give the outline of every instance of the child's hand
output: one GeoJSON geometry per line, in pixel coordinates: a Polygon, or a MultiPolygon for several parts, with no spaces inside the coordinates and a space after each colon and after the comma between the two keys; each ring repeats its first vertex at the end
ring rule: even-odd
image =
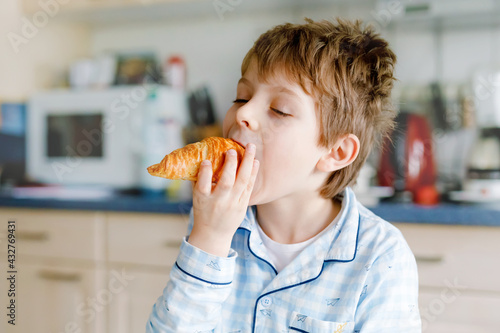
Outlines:
{"type": "Polygon", "coordinates": [[[259,167],[259,162],[255,159],[255,145],[248,143],[243,159],[239,168],[236,154],[234,150],[227,151],[221,178],[214,189],[212,183],[212,168],[209,162],[206,166],[202,163],[198,176],[198,180],[193,187],[193,205],[194,225],[188,241],[192,245],[212,254],[226,257],[229,252],[232,238],[245,216],[259,167]]]}

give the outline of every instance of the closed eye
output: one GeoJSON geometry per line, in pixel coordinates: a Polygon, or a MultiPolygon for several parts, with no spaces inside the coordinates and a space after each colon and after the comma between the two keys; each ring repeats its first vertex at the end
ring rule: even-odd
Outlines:
{"type": "MultiPolygon", "coordinates": [[[[278,115],[278,116],[283,117],[287,117],[292,115],[283,112],[279,110],[272,108],[270,109],[278,115]]],[[[236,99],[232,102],[234,103],[241,104],[249,102],[247,101],[249,100],[241,99],[236,99]]]]}
{"type": "Polygon", "coordinates": [[[292,115],[288,114],[287,114],[280,111],[276,109],[272,108],[270,109],[277,114],[282,117],[287,117],[292,115]]]}

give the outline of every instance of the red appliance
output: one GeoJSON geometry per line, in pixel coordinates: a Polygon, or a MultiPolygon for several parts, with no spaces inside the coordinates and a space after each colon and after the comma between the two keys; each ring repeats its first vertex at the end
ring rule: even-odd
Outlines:
{"type": "Polygon", "coordinates": [[[394,199],[403,198],[403,193],[410,192],[414,201],[424,204],[432,204],[439,200],[435,189],[436,175],[436,171],[433,153],[433,139],[429,124],[426,118],[422,116],[403,112],[398,114],[395,120],[397,125],[391,135],[392,142],[388,139],[384,140],[383,148],[377,175],[379,185],[393,187],[395,191],[394,199]]]}

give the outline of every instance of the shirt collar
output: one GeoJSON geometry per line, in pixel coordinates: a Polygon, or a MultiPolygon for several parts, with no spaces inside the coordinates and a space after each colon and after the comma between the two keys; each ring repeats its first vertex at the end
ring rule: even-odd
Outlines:
{"type": "MultiPolygon", "coordinates": [[[[357,206],[357,201],[353,191],[350,187],[346,187],[342,192],[344,209],[341,210],[341,214],[336,225],[318,239],[316,243],[318,246],[316,249],[318,257],[323,257],[325,261],[340,261],[345,262],[352,261],[355,257],[356,253],[359,225],[359,212],[357,206]]],[[[251,232],[257,232],[256,225],[256,206],[250,206],[247,211],[245,218],[239,227],[246,229],[251,232]]]]}
{"type": "Polygon", "coordinates": [[[354,193],[351,188],[347,187],[343,192],[343,197],[345,208],[341,213],[341,215],[336,226],[329,231],[329,235],[321,238],[322,246],[326,250],[325,261],[339,261],[346,262],[351,261],[355,258],[358,238],[360,217],[358,207],[358,203],[354,193]]]}

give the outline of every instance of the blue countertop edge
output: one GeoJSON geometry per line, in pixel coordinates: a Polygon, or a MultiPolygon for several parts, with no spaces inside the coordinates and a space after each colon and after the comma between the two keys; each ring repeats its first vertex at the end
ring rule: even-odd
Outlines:
{"type": "MultiPolygon", "coordinates": [[[[424,206],[408,203],[398,203],[382,202],[375,206],[366,206],[375,214],[390,222],[438,224],[445,225],[496,226],[500,226],[500,206],[484,206],[468,204],[441,203],[434,206],[424,206]]],[[[71,200],[14,198],[0,196],[0,207],[11,208],[27,208],[73,210],[83,210],[140,213],[189,214],[193,201],[170,201],[162,197],[155,197],[151,198],[136,196],[121,196],[99,200],[71,200]]]]}
{"type": "Polygon", "coordinates": [[[403,204],[399,203],[382,203],[373,207],[366,207],[377,215],[390,222],[415,223],[420,223],[450,225],[489,226],[495,226],[500,227],[500,208],[496,207],[466,204],[443,203],[433,206],[425,206],[408,203],[403,204]]]}
{"type": "Polygon", "coordinates": [[[140,197],[131,197],[116,197],[99,200],[69,200],[47,199],[16,198],[0,197],[0,207],[11,208],[29,208],[46,209],[77,210],[108,211],[114,212],[147,213],[180,214],[188,214],[192,206],[192,201],[170,201],[165,198],[153,197],[154,198],[140,197]]]}

